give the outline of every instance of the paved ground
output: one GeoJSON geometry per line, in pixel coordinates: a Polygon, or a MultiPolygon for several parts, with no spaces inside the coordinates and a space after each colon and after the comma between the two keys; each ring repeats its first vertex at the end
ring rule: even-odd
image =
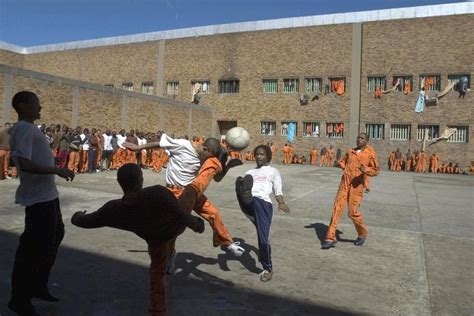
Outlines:
{"type": "MultiPolygon", "coordinates": [[[[278,166],[284,179],[284,193],[292,211],[290,215],[275,213],[272,231],[274,274],[272,282],[263,283],[258,280],[257,243],[255,228],[240,212],[233,193],[233,179],[254,165],[248,164],[234,169],[220,184],[212,184],[208,191],[209,198],[219,206],[229,230],[248,252],[240,258],[235,258],[212,246],[210,229],[200,236],[188,230],[178,239],[177,273],[168,278],[168,315],[474,315],[474,309],[474,206],[474,176],[391,173],[385,172],[373,180],[371,192],[366,196],[361,208],[369,228],[369,238],[363,248],[352,245],[357,233],[346,216],[339,227],[340,241],[334,249],[320,250],[320,241],[324,238],[340,176],[340,170],[305,166],[278,166]]],[[[59,304],[34,303],[43,315],[147,315],[148,259],[145,243],[133,234],[111,229],[84,230],[71,226],[69,219],[75,210],[95,210],[107,200],[119,197],[119,189],[113,172],[90,175],[78,175],[72,184],[58,179],[63,213],[66,225],[66,235],[51,278],[52,291],[63,299],[59,304]]],[[[14,252],[23,223],[23,209],[12,202],[18,180],[0,180],[0,315],[12,315],[4,308],[9,295],[9,280],[14,252]]],[[[164,175],[145,171],[145,185],[164,183],[164,175]]]]}

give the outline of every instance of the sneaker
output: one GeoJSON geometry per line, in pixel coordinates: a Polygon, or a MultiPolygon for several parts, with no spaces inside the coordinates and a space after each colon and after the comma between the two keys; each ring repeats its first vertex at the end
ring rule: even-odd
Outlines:
{"type": "Polygon", "coordinates": [[[354,245],[358,246],[362,246],[365,243],[366,237],[359,237],[354,241],[354,245]]]}
{"type": "Polygon", "coordinates": [[[241,199],[244,204],[251,204],[253,199],[252,192],[251,192],[253,185],[253,177],[250,175],[245,175],[240,182],[239,180],[238,183],[238,195],[239,193],[241,199]]]}
{"type": "Polygon", "coordinates": [[[169,274],[174,274],[176,270],[175,262],[176,258],[176,252],[175,250],[168,256],[167,260],[167,264],[166,273],[169,274]]]}
{"type": "Polygon", "coordinates": [[[7,176],[6,174],[5,179],[11,179],[13,178],[8,175],[7,176]]]}
{"type": "Polygon", "coordinates": [[[271,271],[266,270],[262,271],[259,275],[260,281],[265,282],[267,282],[271,280],[272,278],[273,272],[271,271]]]}
{"type": "Polygon", "coordinates": [[[338,241],[329,240],[325,240],[321,245],[321,249],[329,249],[333,247],[335,247],[335,246],[337,242],[338,241]]]}
{"type": "Polygon", "coordinates": [[[231,244],[226,248],[226,249],[235,256],[242,256],[243,252],[244,254],[245,249],[239,246],[240,244],[240,242],[235,242],[231,244]]]}

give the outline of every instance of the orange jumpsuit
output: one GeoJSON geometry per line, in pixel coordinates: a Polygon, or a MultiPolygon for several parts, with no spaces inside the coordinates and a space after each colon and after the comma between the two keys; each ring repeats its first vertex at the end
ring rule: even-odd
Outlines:
{"type": "Polygon", "coordinates": [[[283,160],[283,164],[288,164],[292,162],[289,160],[290,156],[289,158],[290,147],[287,145],[286,144],[283,148],[283,153],[284,157],[283,160]]]}
{"type": "Polygon", "coordinates": [[[436,173],[438,169],[438,165],[439,157],[435,154],[433,154],[430,158],[430,170],[432,173],[436,173]]]}
{"type": "Polygon", "coordinates": [[[334,158],[334,153],[332,148],[328,148],[330,149],[327,149],[326,154],[326,162],[328,167],[332,167],[333,166],[334,158]]]}
{"type": "Polygon", "coordinates": [[[316,149],[312,149],[314,150],[311,150],[310,155],[310,164],[312,165],[316,165],[317,163],[317,157],[318,153],[316,149]]]}
{"type": "MultiPolygon", "coordinates": [[[[273,163],[275,158],[276,152],[276,147],[275,145],[271,145],[270,147],[272,154],[272,158],[271,162],[273,163]]],[[[254,160],[253,158],[252,160],[254,160]]]]}
{"type": "Polygon", "coordinates": [[[352,220],[357,231],[359,237],[366,237],[368,232],[363,220],[363,216],[358,210],[363,197],[364,188],[368,183],[366,176],[377,176],[379,172],[379,166],[376,154],[373,148],[369,145],[359,152],[355,149],[351,149],[339,163],[339,166],[344,170],[334,204],[331,221],[326,236],[326,240],[336,241],[336,229],[344,208],[348,205],[348,215],[352,220]],[[359,168],[361,165],[365,166],[366,174],[362,174],[359,168]]]}
{"type": "MultiPolygon", "coordinates": [[[[203,193],[206,189],[215,175],[219,174],[222,170],[221,164],[217,158],[213,157],[207,159],[200,168],[198,176],[193,181],[190,185],[194,188],[197,193],[197,198],[193,208],[193,210],[207,221],[208,221],[213,230],[213,243],[214,247],[221,246],[227,246],[231,244],[233,240],[227,228],[224,224],[220,212],[208,199],[203,193]]],[[[179,197],[182,193],[184,188],[173,186],[168,186],[168,188],[179,200],[179,197]]],[[[192,210],[186,210],[190,212],[192,210]]]]}
{"type": "Polygon", "coordinates": [[[418,161],[416,167],[416,172],[422,172],[422,173],[426,172],[427,158],[427,156],[425,152],[420,152],[418,157],[418,161]]]}

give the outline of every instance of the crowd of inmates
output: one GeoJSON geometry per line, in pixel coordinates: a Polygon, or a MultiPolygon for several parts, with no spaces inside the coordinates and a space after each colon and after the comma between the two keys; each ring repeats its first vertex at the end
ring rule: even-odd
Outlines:
{"type": "MultiPolygon", "coordinates": [[[[45,136],[49,143],[55,160],[56,166],[60,168],[67,168],[76,173],[92,173],[110,170],[115,170],[127,163],[134,163],[144,168],[159,172],[166,166],[169,157],[162,148],[144,149],[136,152],[126,149],[123,145],[125,141],[139,145],[158,141],[163,131],[153,132],[144,132],[137,130],[131,130],[127,132],[123,129],[117,132],[108,128],[103,131],[95,128],[83,128],[79,126],[75,128],[68,127],[67,125],[53,124],[49,126],[43,124],[38,126],[45,136]]],[[[1,179],[17,178],[17,172],[10,162],[9,141],[8,131],[12,124],[6,123],[4,128],[0,130],[0,160],[2,168],[1,179]]],[[[203,143],[203,137],[193,136],[192,141],[203,143]]],[[[170,135],[172,137],[189,139],[187,135],[180,136],[170,135]]]]}
{"type": "MultiPolygon", "coordinates": [[[[468,174],[468,172],[461,169],[458,163],[442,161],[440,156],[433,152],[431,155],[424,150],[416,151],[411,152],[410,148],[405,155],[397,148],[388,155],[388,168],[390,171],[397,172],[403,171],[410,172],[424,173],[428,172],[435,173],[462,174],[468,174]]],[[[474,173],[474,161],[471,161],[471,164],[469,172],[474,173]]]]}
{"type": "MultiPolygon", "coordinates": [[[[66,167],[76,173],[91,173],[109,170],[115,170],[127,163],[135,163],[143,168],[158,172],[167,166],[168,156],[162,148],[144,149],[137,152],[126,149],[123,145],[124,141],[139,145],[159,141],[162,131],[152,132],[145,132],[137,130],[131,130],[127,132],[123,129],[117,132],[108,128],[103,131],[95,128],[69,127],[67,125],[53,124],[49,126],[44,124],[37,126],[44,134],[50,144],[56,162],[56,166],[62,168],[66,167]]],[[[395,172],[404,171],[458,174],[468,174],[460,168],[458,163],[444,162],[435,152],[430,155],[423,150],[411,152],[411,149],[404,155],[398,148],[389,154],[388,163],[388,169],[395,172]]],[[[285,144],[282,149],[282,164],[303,164],[318,165],[322,167],[335,167],[335,162],[341,159],[341,149],[334,150],[333,146],[323,147],[318,151],[314,146],[307,156],[303,154],[297,154],[292,144],[285,144]]],[[[9,154],[9,138],[8,129],[12,126],[7,122],[4,128],[0,130],[0,164],[1,168],[0,179],[17,178],[16,168],[10,163],[9,154]]],[[[245,153],[228,148],[230,158],[251,161],[256,160],[251,150],[245,153]]],[[[276,163],[277,149],[273,143],[267,143],[272,152],[272,163],[276,163]]],[[[202,143],[205,137],[193,136],[192,142],[202,143]]],[[[474,161],[472,161],[469,172],[474,174],[474,161]]],[[[187,134],[176,138],[188,138],[187,134]]],[[[227,147],[223,137],[222,146],[227,147]]]]}

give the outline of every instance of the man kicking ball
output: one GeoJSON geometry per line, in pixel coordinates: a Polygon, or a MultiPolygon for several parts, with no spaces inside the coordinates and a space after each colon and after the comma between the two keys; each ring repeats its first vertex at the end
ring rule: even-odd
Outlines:
{"type": "Polygon", "coordinates": [[[257,167],[247,171],[245,177],[238,177],[236,181],[236,191],[237,197],[241,210],[251,221],[255,225],[257,232],[259,247],[259,260],[262,265],[264,270],[259,275],[261,281],[266,282],[271,280],[273,274],[273,270],[271,258],[271,247],[269,241],[270,232],[273,213],[273,205],[270,196],[273,190],[275,198],[278,203],[278,209],[286,213],[290,212],[288,205],[284,202],[282,191],[282,182],[280,174],[276,168],[269,166],[272,156],[272,152],[269,146],[264,145],[260,145],[253,149],[257,167]]]}

